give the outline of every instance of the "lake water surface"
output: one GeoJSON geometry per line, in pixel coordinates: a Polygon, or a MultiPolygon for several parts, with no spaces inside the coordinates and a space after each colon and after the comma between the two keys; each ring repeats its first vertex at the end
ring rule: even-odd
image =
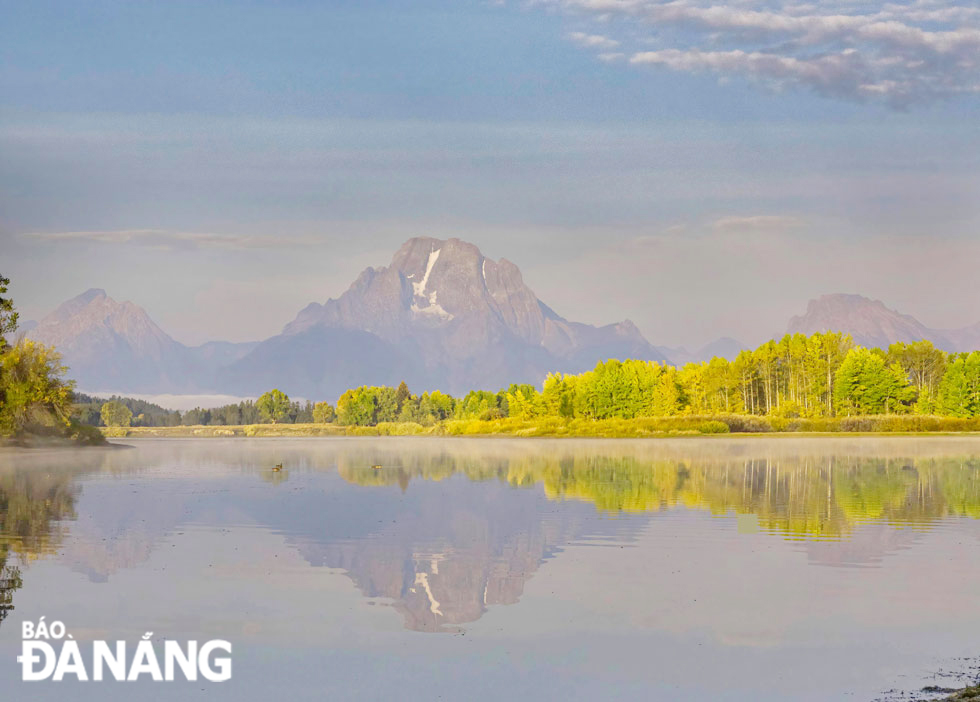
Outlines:
{"type": "Polygon", "coordinates": [[[500,700],[869,700],[939,682],[936,670],[965,670],[980,649],[980,438],[779,438],[638,440],[377,439],[127,440],[128,449],[0,454],[0,558],[4,568],[0,630],[0,698],[15,700],[288,700],[500,700]],[[233,645],[233,676],[229,682],[22,682],[19,663],[22,620],[62,620],[77,641],[140,641],[228,639],[233,645]]]}

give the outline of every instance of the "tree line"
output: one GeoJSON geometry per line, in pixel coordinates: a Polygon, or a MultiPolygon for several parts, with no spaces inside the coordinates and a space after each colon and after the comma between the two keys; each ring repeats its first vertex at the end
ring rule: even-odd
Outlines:
{"type": "Polygon", "coordinates": [[[450,419],[476,420],[553,418],[584,419],[741,415],[791,419],[880,415],[933,415],[964,418],[980,417],[980,353],[946,353],[927,341],[893,344],[886,350],[856,346],[847,334],[829,332],[810,335],[788,335],[739,354],[732,362],[720,357],[679,367],[648,361],[612,359],[598,362],[592,370],[577,374],[549,373],[540,388],[530,384],[513,384],[498,391],[474,390],[459,398],[436,390],[415,395],[403,381],[397,386],[363,386],[345,391],[334,405],[324,402],[299,404],[277,389],[269,391],[256,400],[209,409],[198,408],[182,414],[126,397],[104,401],[88,398],[80,405],[81,421],[95,425],[120,426],[231,425],[263,423],[334,423],[351,426],[373,426],[384,423],[412,423],[428,426],[450,419]]]}
{"type": "Polygon", "coordinates": [[[307,423],[332,421],[332,407],[326,403],[319,403],[291,401],[287,395],[278,390],[271,390],[256,400],[247,400],[212,408],[195,408],[187,411],[171,410],[143,400],[118,396],[102,398],[76,393],[76,410],[78,421],[89,426],[132,427],[219,426],[231,426],[270,423],[307,423]],[[329,407],[330,415],[324,415],[323,406],[329,407]]]}
{"type": "Polygon", "coordinates": [[[750,415],[787,418],[851,417],[874,415],[934,415],[963,418],[980,416],[980,353],[946,353],[927,341],[893,344],[886,350],[856,346],[848,334],[829,332],[810,335],[795,334],[765,343],[753,351],[743,351],[732,361],[717,357],[709,361],[676,367],[649,361],[611,359],[599,362],[592,370],[577,374],[549,373],[540,389],[530,384],[514,385],[496,392],[473,390],[460,399],[436,391],[415,396],[402,383],[398,388],[365,386],[346,391],[337,402],[336,421],[342,424],[372,425],[384,422],[416,422],[424,425],[450,418],[488,420],[510,417],[527,420],[542,417],[590,419],[720,415],[750,415]]]}

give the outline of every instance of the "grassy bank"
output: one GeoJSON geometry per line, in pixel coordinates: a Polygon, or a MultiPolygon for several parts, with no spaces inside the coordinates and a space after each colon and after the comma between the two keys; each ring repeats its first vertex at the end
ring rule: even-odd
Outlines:
{"type": "Polygon", "coordinates": [[[375,426],[346,426],[334,424],[261,424],[234,426],[199,426],[104,428],[103,433],[110,437],[294,437],[341,436],[491,436],[635,438],[680,435],[789,433],[947,433],[980,432],[980,418],[964,419],[932,416],[892,415],[841,418],[795,419],[772,418],[740,415],[717,415],[597,420],[550,418],[523,420],[512,418],[492,420],[448,420],[429,426],[413,423],[381,423],[375,426]]]}
{"type": "Polygon", "coordinates": [[[52,423],[48,425],[36,425],[31,427],[32,431],[23,431],[11,436],[0,435],[0,448],[73,448],[106,445],[105,434],[108,430],[71,422],[68,426],[61,423],[52,423]]]}

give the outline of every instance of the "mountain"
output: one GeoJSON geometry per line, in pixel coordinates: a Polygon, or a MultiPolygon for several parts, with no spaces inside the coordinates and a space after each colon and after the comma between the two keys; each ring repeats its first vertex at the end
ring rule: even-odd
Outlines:
{"type": "Polygon", "coordinates": [[[951,347],[958,351],[967,351],[980,350],[980,323],[965,327],[951,330],[945,330],[941,332],[948,341],[951,347]]]}
{"type": "Polygon", "coordinates": [[[702,361],[707,361],[717,357],[724,358],[728,360],[734,360],[740,352],[748,348],[746,345],[739,341],[730,337],[722,337],[712,342],[711,342],[700,349],[699,355],[702,361]]]}
{"type": "Polygon", "coordinates": [[[224,391],[257,391],[275,384],[290,392],[331,398],[357,384],[393,384],[404,378],[414,389],[439,389],[458,394],[474,388],[497,389],[515,381],[540,384],[548,371],[579,372],[610,356],[665,360],[629,320],[600,327],[565,320],[536,297],[513,262],[487,259],[475,245],[456,239],[443,240],[421,237],[409,240],[395,254],[388,267],[365,269],[341,297],[308,305],[276,336],[267,340],[218,375],[224,391]]]}
{"type": "Polygon", "coordinates": [[[214,342],[190,349],[171,338],[152,320],[145,310],[131,302],[117,302],[100,289],[93,288],[66,302],[27,330],[26,337],[57,347],[79,388],[92,391],[135,392],[194,392],[206,387],[216,369],[236,360],[254,348],[255,344],[233,344],[226,342],[214,342]]]}
{"type": "Polygon", "coordinates": [[[29,331],[28,337],[57,348],[80,387],[91,390],[121,390],[145,392],[162,392],[192,389],[186,377],[186,367],[189,361],[185,348],[160,329],[143,309],[130,302],[118,303],[100,289],[91,289],[59,306],[29,331]]]}
{"type": "Polygon", "coordinates": [[[722,337],[707,344],[696,351],[692,352],[683,347],[656,347],[673,365],[679,367],[691,363],[707,362],[716,357],[724,358],[731,361],[735,359],[741,351],[747,348],[744,344],[730,337],[722,337]]]}
{"type": "Polygon", "coordinates": [[[336,399],[345,389],[363,384],[396,384],[404,379],[415,391],[438,389],[457,394],[476,388],[495,390],[514,382],[540,384],[548,371],[581,372],[610,357],[666,361],[666,357],[646,340],[629,320],[599,327],[567,320],[538,299],[513,262],[488,260],[475,245],[455,239],[414,238],[398,249],[388,267],[365,269],[341,297],[308,305],[277,335],[259,343],[210,342],[191,349],[170,337],[136,304],[112,300],[102,289],[92,289],[66,302],[30,330],[27,336],[57,347],[82,390],[140,393],[222,393],[253,396],[275,386],[300,397],[336,399]]]}
{"type": "Polygon", "coordinates": [[[257,347],[259,342],[241,342],[211,341],[189,349],[194,356],[202,363],[216,367],[223,367],[240,359],[257,347]]]}
{"type": "Polygon", "coordinates": [[[980,323],[959,329],[946,330],[929,328],[912,316],[900,313],[885,306],[881,301],[854,294],[829,294],[809,301],[805,315],[791,317],[786,332],[810,334],[827,331],[838,331],[850,334],[857,344],[868,347],[887,348],[891,343],[930,340],[939,348],[952,352],[980,349],[980,323]]]}

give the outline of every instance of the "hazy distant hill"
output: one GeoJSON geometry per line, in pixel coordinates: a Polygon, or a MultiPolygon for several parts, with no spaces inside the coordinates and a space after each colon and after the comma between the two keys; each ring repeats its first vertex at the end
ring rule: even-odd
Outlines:
{"type": "Polygon", "coordinates": [[[692,352],[683,347],[657,347],[659,351],[667,357],[673,365],[682,366],[688,363],[696,363],[708,361],[716,357],[724,358],[731,361],[735,359],[741,351],[749,348],[740,342],[730,337],[722,337],[692,352]]]}
{"type": "Polygon", "coordinates": [[[853,294],[831,294],[809,301],[805,314],[791,318],[786,332],[809,334],[826,331],[841,331],[850,334],[858,344],[869,347],[887,348],[891,343],[930,340],[938,347],[948,351],[968,351],[980,348],[980,324],[953,330],[943,330],[931,329],[912,316],[902,314],[887,307],[880,301],[853,294]]]}
{"type": "Polygon", "coordinates": [[[58,348],[71,370],[71,374],[82,388],[160,392],[192,389],[193,381],[187,377],[189,358],[184,347],[166,334],[153,322],[143,309],[129,302],[120,303],[107,296],[103,289],[92,289],[64,303],[43,319],[28,333],[29,337],[58,348]]]}
{"type": "Polygon", "coordinates": [[[414,238],[405,243],[395,254],[389,267],[366,269],[340,298],[306,306],[284,330],[229,367],[221,376],[225,391],[255,391],[277,381],[294,391],[332,397],[348,387],[362,383],[394,383],[403,378],[416,388],[439,388],[456,394],[474,388],[496,389],[512,382],[540,383],[548,371],[577,372],[593,366],[598,360],[613,357],[664,360],[664,356],[650,345],[631,321],[599,327],[568,321],[540,301],[523,280],[519,269],[508,261],[487,259],[475,245],[455,239],[414,238]]]}
{"type": "Polygon", "coordinates": [[[239,343],[222,341],[211,341],[190,349],[199,361],[218,367],[226,366],[242,358],[258,346],[259,342],[243,342],[239,343]]]}
{"type": "Polygon", "coordinates": [[[130,302],[117,302],[100,289],[91,289],[66,302],[27,330],[28,337],[57,348],[81,389],[96,391],[163,393],[168,392],[192,392],[205,388],[216,368],[232,362],[253,348],[255,344],[235,344],[217,342],[190,349],[174,340],[161,329],[142,308],[130,302]]]}

